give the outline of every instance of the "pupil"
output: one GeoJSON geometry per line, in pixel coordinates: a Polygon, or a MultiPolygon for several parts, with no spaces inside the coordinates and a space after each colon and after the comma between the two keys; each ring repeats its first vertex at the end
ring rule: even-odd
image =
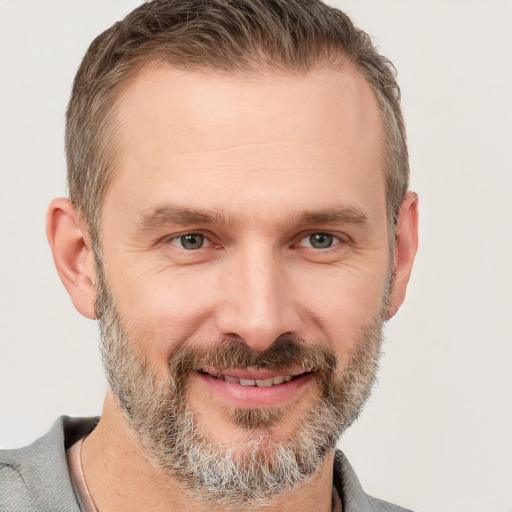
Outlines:
{"type": "Polygon", "coordinates": [[[197,249],[201,248],[204,242],[204,237],[199,234],[188,234],[181,237],[181,241],[183,248],[188,249],[197,249]]]}
{"type": "Polygon", "coordinates": [[[333,240],[333,235],[328,234],[324,233],[318,233],[310,236],[310,240],[311,244],[314,248],[327,248],[332,246],[333,240]]]}

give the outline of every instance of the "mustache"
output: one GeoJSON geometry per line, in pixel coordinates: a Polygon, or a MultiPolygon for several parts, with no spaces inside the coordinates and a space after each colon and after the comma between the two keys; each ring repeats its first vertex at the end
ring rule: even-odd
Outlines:
{"type": "Polygon", "coordinates": [[[184,345],[178,348],[172,355],[169,362],[169,366],[172,373],[177,376],[183,376],[191,370],[200,370],[211,369],[220,370],[253,368],[259,370],[268,370],[275,371],[292,368],[320,372],[333,373],[336,369],[336,357],[332,349],[320,343],[306,342],[303,338],[290,334],[284,334],[275,339],[273,343],[266,349],[262,351],[255,350],[240,340],[226,339],[207,345],[184,345]]]}

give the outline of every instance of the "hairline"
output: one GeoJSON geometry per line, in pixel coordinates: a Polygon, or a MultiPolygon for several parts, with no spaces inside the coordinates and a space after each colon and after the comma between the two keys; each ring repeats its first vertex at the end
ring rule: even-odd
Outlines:
{"type": "MultiPolygon", "coordinates": [[[[242,64],[236,63],[231,67],[221,67],[205,63],[200,64],[188,63],[181,64],[167,61],[163,52],[158,52],[133,58],[129,63],[129,71],[122,80],[109,90],[108,97],[112,98],[112,103],[107,112],[99,134],[99,148],[104,157],[97,158],[103,169],[100,190],[96,198],[97,204],[93,220],[84,215],[86,225],[92,240],[101,246],[101,231],[105,198],[119,173],[123,160],[120,150],[122,143],[120,135],[118,114],[124,95],[142,73],[148,70],[163,68],[199,74],[215,75],[219,77],[244,79],[259,76],[264,77],[269,73],[281,73],[285,76],[305,76],[317,70],[336,70],[341,71],[348,65],[354,69],[370,88],[376,100],[381,122],[382,139],[379,171],[383,173],[388,237],[391,251],[394,250],[395,228],[399,205],[392,203],[389,180],[393,175],[392,167],[395,163],[390,146],[390,137],[392,129],[385,120],[390,118],[385,116],[386,99],[379,89],[374,87],[359,65],[339,50],[335,53],[330,52],[318,58],[312,65],[299,69],[284,65],[264,55],[257,55],[247,58],[242,64]]],[[[396,122],[394,114],[391,121],[396,122]]]]}

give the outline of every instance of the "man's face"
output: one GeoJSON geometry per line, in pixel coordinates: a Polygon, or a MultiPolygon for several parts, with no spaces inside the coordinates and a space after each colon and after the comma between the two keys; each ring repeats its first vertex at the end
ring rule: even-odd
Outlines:
{"type": "MultiPolygon", "coordinates": [[[[130,357],[138,360],[155,388],[168,380],[172,368],[186,410],[203,442],[231,451],[257,441],[261,451],[292,442],[303,421],[342,385],[352,366],[364,367],[362,388],[347,390],[345,398],[357,396],[344,414],[355,415],[367,394],[374,375],[390,268],[383,170],[383,134],[377,101],[366,82],[348,65],[341,71],[318,69],[303,77],[271,72],[248,79],[176,71],[164,66],[145,69],[123,94],[117,119],[120,138],[118,173],[110,185],[103,205],[102,256],[115,318],[130,357]],[[354,356],[359,344],[366,346],[362,359],[354,356]]],[[[335,416],[335,421],[348,422],[351,417],[335,416]]]]}

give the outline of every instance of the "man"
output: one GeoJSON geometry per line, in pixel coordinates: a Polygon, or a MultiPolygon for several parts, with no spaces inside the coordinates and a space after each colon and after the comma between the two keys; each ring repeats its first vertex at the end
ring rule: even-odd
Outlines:
{"type": "Polygon", "coordinates": [[[191,1],[155,0],[141,6],[98,37],[90,47],[77,74],[67,114],[66,143],[70,199],[54,199],[48,211],[47,231],[57,270],[79,313],[100,320],[102,356],[109,383],[101,420],[60,418],[46,436],[24,449],[4,452],[0,458],[1,510],[76,510],[106,512],[121,510],[305,510],[332,511],[405,510],[365,495],[344,456],[334,448],[343,431],[355,420],[371,390],[379,360],[382,324],[395,314],[403,301],[417,246],[417,198],[408,188],[408,159],[398,90],[390,64],[344,14],[317,1],[281,0],[191,1]]]}

